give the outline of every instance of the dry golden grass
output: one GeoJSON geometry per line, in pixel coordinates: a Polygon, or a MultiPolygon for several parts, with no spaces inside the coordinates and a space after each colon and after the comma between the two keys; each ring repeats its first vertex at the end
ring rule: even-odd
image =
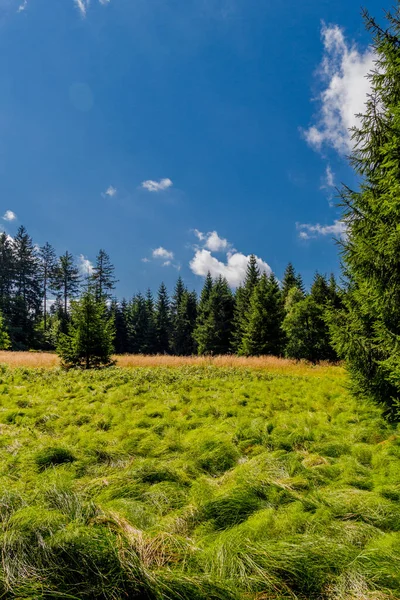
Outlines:
{"type": "MultiPolygon", "coordinates": [[[[233,355],[209,357],[200,356],[184,357],[161,355],[152,356],[144,355],[124,355],[115,357],[117,366],[127,368],[150,367],[209,366],[225,367],[246,368],[266,370],[277,373],[311,376],[325,376],[334,373],[335,377],[345,373],[342,366],[333,366],[328,363],[322,363],[318,365],[312,365],[306,362],[268,356],[260,357],[238,357],[233,355]]],[[[6,364],[12,367],[53,368],[61,364],[56,354],[35,352],[0,352],[0,363],[6,364]]]]}

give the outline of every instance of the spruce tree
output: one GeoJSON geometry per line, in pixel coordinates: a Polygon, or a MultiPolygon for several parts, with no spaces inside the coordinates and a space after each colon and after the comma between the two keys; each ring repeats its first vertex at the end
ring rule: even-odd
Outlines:
{"type": "Polygon", "coordinates": [[[15,276],[15,263],[11,238],[5,233],[1,233],[0,236],[0,310],[4,317],[6,324],[10,324],[12,305],[13,287],[15,276]]]}
{"type": "Polygon", "coordinates": [[[251,255],[248,262],[245,279],[242,286],[237,289],[235,296],[234,323],[234,330],[232,338],[232,350],[235,352],[239,352],[242,345],[243,339],[248,323],[250,307],[250,302],[254,289],[258,283],[261,276],[255,255],[251,255]]]}
{"type": "MultiPolygon", "coordinates": [[[[330,358],[331,350],[329,342],[329,338],[326,334],[326,325],[323,310],[310,295],[297,301],[292,302],[283,322],[283,329],[286,335],[286,356],[290,358],[308,360],[314,363],[330,358]]],[[[293,287],[290,293],[288,299],[299,291],[293,287]]]]}
{"type": "Polygon", "coordinates": [[[11,331],[13,342],[13,346],[17,349],[23,349],[35,346],[36,339],[35,328],[40,315],[41,301],[42,296],[41,294],[39,262],[36,250],[32,240],[23,226],[20,226],[16,235],[13,241],[13,249],[15,269],[14,270],[14,295],[11,322],[12,320],[11,331]]]}
{"type": "Polygon", "coordinates": [[[176,355],[181,355],[181,349],[180,345],[181,339],[180,335],[178,318],[181,304],[184,295],[187,291],[182,279],[179,275],[172,298],[171,307],[171,345],[172,353],[176,355]]]}
{"type": "Polygon", "coordinates": [[[197,308],[197,297],[195,292],[189,292],[185,290],[182,296],[177,315],[175,326],[175,346],[177,355],[184,356],[188,356],[194,354],[196,350],[196,343],[194,337],[194,331],[196,326],[197,308]]]}
{"type": "Polygon", "coordinates": [[[60,335],[57,351],[61,358],[64,367],[82,367],[86,369],[108,365],[112,364],[111,356],[114,350],[113,342],[115,333],[113,318],[108,316],[106,303],[102,300],[97,300],[95,290],[89,286],[78,301],[72,300],[70,310],[70,322],[68,326],[68,333],[60,335]]]}
{"type": "Polygon", "coordinates": [[[145,303],[147,315],[147,327],[146,332],[145,345],[142,351],[147,354],[157,354],[157,342],[156,319],[154,301],[152,293],[150,289],[148,289],[146,295],[145,303]]]}
{"type": "Polygon", "coordinates": [[[347,279],[347,290],[343,299],[344,308],[330,318],[336,348],[340,355],[346,359],[356,390],[385,405],[393,416],[399,413],[400,391],[400,175],[399,165],[400,145],[400,5],[396,4],[394,14],[386,13],[387,29],[383,28],[365,12],[366,25],[373,38],[372,48],[376,58],[376,67],[369,75],[371,91],[357,127],[353,131],[354,150],[351,156],[351,163],[360,181],[358,189],[342,188],[343,219],[347,226],[347,236],[342,242],[342,254],[344,274],[347,279]]]}
{"type": "Polygon", "coordinates": [[[164,283],[161,283],[158,292],[156,307],[156,313],[155,317],[156,325],[157,347],[157,352],[161,354],[170,354],[170,337],[171,333],[170,310],[168,294],[167,289],[164,283]]]}
{"type": "MultiPolygon", "coordinates": [[[[201,315],[202,319],[200,323],[198,322],[195,332],[195,337],[198,347],[198,353],[215,355],[226,354],[230,352],[232,346],[234,299],[233,295],[225,278],[219,276],[215,281],[209,294],[204,311],[201,315]]],[[[203,298],[201,298],[200,304],[201,306],[203,298]]],[[[199,308],[199,317],[200,315],[200,306],[199,308]]]]}
{"type": "Polygon", "coordinates": [[[299,289],[304,293],[304,289],[303,287],[301,277],[299,281],[292,263],[289,262],[285,270],[284,275],[282,281],[282,303],[285,304],[288,295],[290,291],[293,287],[297,287],[299,289]]]}
{"type": "Polygon", "coordinates": [[[243,338],[239,353],[248,356],[273,355],[277,356],[281,355],[283,351],[284,337],[282,329],[283,313],[283,309],[281,299],[281,294],[278,283],[274,275],[268,277],[264,272],[259,282],[254,289],[251,299],[248,322],[243,338]]]}
{"type": "Polygon", "coordinates": [[[57,292],[62,302],[63,307],[64,319],[67,320],[69,302],[77,296],[80,290],[81,278],[73,257],[67,250],[64,255],[60,256],[55,270],[54,281],[54,288],[57,292]]]}
{"type": "Polygon", "coordinates": [[[125,299],[123,299],[120,304],[116,299],[113,299],[110,305],[109,312],[110,316],[113,318],[115,326],[115,336],[114,345],[116,354],[125,354],[128,350],[128,337],[126,317],[127,303],[125,299]]]}
{"type": "Polygon", "coordinates": [[[132,300],[129,307],[127,324],[129,352],[135,354],[140,354],[147,353],[148,325],[148,313],[145,299],[141,293],[138,293],[132,300]]]}
{"type": "Polygon", "coordinates": [[[91,277],[91,278],[95,286],[95,291],[97,299],[107,299],[111,298],[117,282],[114,276],[115,268],[112,264],[109,256],[105,250],[101,249],[100,250],[96,258],[96,260],[91,277]]]}
{"type": "Polygon", "coordinates": [[[48,306],[47,304],[49,291],[53,290],[53,285],[57,264],[56,254],[54,248],[47,242],[40,248],[38,253],[39,255],[40,281],[41,280],[43,304],[43,317],[44,331],[46,334],[47,328],[48,306]]]}
{"type": "Polygon", "coordinates": [[[194,338],[197,345],[199,354],[203,353],[201,349],[205,346],[205,341],[210,336],[207,330],[209,326],[210,304],[210,297],[214,284],[211,274],[208,271],[201,293],[197,311],[196,325],[194,331],[194,338]]]}

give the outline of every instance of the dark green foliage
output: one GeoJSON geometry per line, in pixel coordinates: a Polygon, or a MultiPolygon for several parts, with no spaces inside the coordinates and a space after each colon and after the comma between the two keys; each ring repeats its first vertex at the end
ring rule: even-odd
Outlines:
{"type": "Polygon", "coordinates": [[[400,22],[399,4],[395,5],[393,14],[386,14],[388,29],[384,30],[365,12],[366,25],[373,38],[372,48],[376,56],[376,68],[369,76],[372,90],[359,125],[353,132],[355,147],[351,157],[351,164],[361,181],[358,191],[345,187],[342,191],[343,218],[347,226],[347,239],[342,241],[342,251],[344,274],[347,279],[347,293],[343,300],[345,307],[330,319],[337,352],[347,361],[356,390],[373,398],[378,402],[385,404],[389,412],[395,414],[400,401],[400,245],[400,180],[399,163],[400,141],[400,22]]]}
{"type": "Polygon", "coordinates": [[[60,334],[57,350],[65,367],[83,367],[87,369],[111,364],[111,356],[114,350],[113,342],[115,335],[114,323],[113,318],[108,316],[105,302],[96,300],[95,291],[89,287],[84,293],[79,301],[71,301],[71,315],[67,334],[60,334]]]}
{"type": "Polygon", "coordinates": [[[67,320],[69,304],[70,301],[78,295],[80,288],[81,278],[73,257],[67,250],[66,253],[59,258],[55,271],[54,278],[54,288],[62,302],[64,319],[67,320]]]}
{"type": "Polygon", "coordinates": [[[289,263],[286,268],[284,274],[282,281],[282,303],[285,304],[288,295],[291,289],[295,287],[299,289],[304,293],[304,291],[302,288],[302,283],[301,279],[299,280],[292,263],[289,263]]]}
{"type": "Polygon", "coordinates": [[[110,313],[114,320],[115,328],[115,352],[118,354],[122,354],[128,352],[128,330],[127,326],[128,312],[128,306],[127,302],[124,298],[120,305],[115,299],[111,304],[110,309],[110,313]]]}
{"type": "Polygon", "coordinates": [[[112,264],[109,256],[105,250],[101,249],[96,258],[96,262],[90,277],[94,284],[95,289],[95,293],[97,300],[105,300],[111,297],[117,281],[114,276],[115,267],[112,264]]]}
{"type": "Polygon", "coordinates": [[[219,276],[212,285],[211,292],[209,281],[205,281],[207,286],[203,291],[200,302],[198,323],[194,334],[198,349],[199,354],[209,354],[213,355],[230,353],[232,341],[233,325],[234,297],[225,278],[219,276]]]}
{"type": "Polygon", "coordinates": [[[185,290],[182,296],[175,321],[174,344],[175,354],[185,356],[193,355],[196,351],[196,343],[194,339],[194,332],[196,324],[197,312],[197,297],[195,292],[189,292],[185,290]]]}
{"type": "Polygon", "coordinates": [[[10,323],[12,304],[12,297],[15,268],[15,263],[11,238],[4,232],[0,234],[0,310],[6,319],[7,323],[10,323]]]}
{"type": "Polygon", "coordinates": [[[148,331],[149,319],[146,301],[142,294],[138,293],[132,300],[129,306],[127,323],[128,337],[128,352],[133,353],[147,353],[148,331]]]}
{"type": "Polygon", "coordinates": [[[54,248],[47,242],[44,246],[39,249],[39,265],[42,289],[43,307],[43,319],[44,323],[43,327],[45,334],[47,330],[47,325],[48,309],[47,304],[49,291],[53,290],[53,286],[57,265],[56,254],[54,248]]]}
{"type": "Polygon", "coordinates": [[[39,260],[32,239],[28,234],[25,228],[21,225],[13,241],[13,249],[15,270],[14,271],[14,294],[11,319],[10,331],[13,343],[13,347],[21,349],[33,347],[35,344],[35,328],[39,318],[42,298],[40,282],[39,260]]]}
{"type": "MultiPolygon", "coordinates": [[[[292,303],[287,313],[283,322],[283,329],[286,335],[286,355],[291,358],[308,360],[314,363],[323,360],[327,360],[332,357],[332,349],[330,343],[329,333],[324,318],[324,309],[315,300],[312,296],[308,296],[292,303]]],[[[298,288],[292,288],[287,299],[289,302],[291,298],[298,288]]]]}
{"type": "Polygon", "coordinates": [[[280,355],[283,351],[284,338],[282,328],[283,316],[284,316],[281,298],[281,294],[278,283],[273,274],[269,277],[264,273],[254,289],[251,297],[248,320],[244,333],[239,353],[247,356],[256,355],[280,355]]]}
{"type": "Polygon", "coordinates": [[[235,298],[234,323],[232,341],[232,350],[235,352],[239,352],[243,342],[243,337],[247,328],[250,309],[250,303],[253,291],[260,279],[261,274],[257,264],[256,257],[251,255],[248,262],[245,279],[243,285],[236,290],[235,298]]]}
{"type": "Polygon", "coordinates": [[[157,347],[158,354],[169,354],[170,350],[170,339],[171,329],[170,310],[168,294],[165,284],[161,283],[158,293],[156,308],[156,317],[155,315],[156,323],[157,347]]]}

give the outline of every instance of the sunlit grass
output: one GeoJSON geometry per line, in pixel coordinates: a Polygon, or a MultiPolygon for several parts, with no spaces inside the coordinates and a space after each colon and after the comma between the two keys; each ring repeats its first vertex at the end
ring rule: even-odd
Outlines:
{"type": "Polygon", "coordinates": [[[0,510],[1,532],[0,597],[17,599],[62,598],[229,600],[385,600],[400,598],[400,437],[396,426],[385,422],[378,407],[349,395],[342,367],[312,366],[271,359],[256,359],[251,368],[243,368],[251,362],[224,357],[176,366],[182,360],[165,357],[123,357],[124,365],[138,368],[112,368],[95,372],[0,367],[0,510]],[[169,361],[155,368],[156,360],[169,361]]]}
{"type": "MultiPolygon", "coordinates": [[[[323,362],[317,365],[313,365],[307,362],[269,356],[259,357],[240,357],[232,355],[220,356],[198,356],[184,357],[164,355],[120,355],[114,357],[117,366],[134,368],[199,366],[212,366],[230,368],[247,368],[267,370],[272,372],[302,375],[333,376],[337,378],[346,374],[342,366],[333,367],[330,363],[323,362]]],[[[36,352],[8,352],[0,351],[0,364],[5,364],[10,367],[53,368],[61,365],[56,354],[36,352]]]]}

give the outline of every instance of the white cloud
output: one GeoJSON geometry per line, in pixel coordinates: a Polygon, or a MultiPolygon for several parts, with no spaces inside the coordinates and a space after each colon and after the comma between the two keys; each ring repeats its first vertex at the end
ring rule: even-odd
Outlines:
{"type": "Polygon", "coordinates": [[[3,220],[10,222],[15,220],[17,219],[17,215],[12,211],[11,210],[7,210],[3,216],[3,220]]]}
{"type": "Polygon", "coordinates": [[[163,179],[162,179],[158,182],[151,180],[147,180],[143,182],[142,182],[141,186],[145,189],[146,189],[150,192],[158,192],[163,191],[169,188],[173,185],[173,183],[170,178],[165,178],[163,179]]]}
{"type": "Polygon", "coordinates": [[[214,252],[226,251],[230,246],[228,240],[220,237],[216,231],[213,231],[205,234],[196,229],[193,231],[200,241],[204,242],[204,247],[214,252]]]}
{"type": "Polygon", "coordinates": [[[115,196],[117,193],[117,189],[111,185],[110,185],[106,191],[102,194],[104,196],[102,197],[107,196],[111,198],[115,196]]]}
{"type": "MultiPolygon", "coordinates": [[[[239,286],[244,280],[248,263],[250,257],[238,252],[228,253],[226,262],[223,262],[214,257],[209,250],[203,249],[198,249],[190,263],[190,267],[193,273],[205,277],[209,271],[213,277],[222,276],[226,278],[230,286],[235,287],[239,286]]],[[[257,264],[261,271],[269,274],[272,272],[270,266],[260,258],[256,257],[257,264]]]]}
{"type": "Polygon", "coordinates": [[[169,260],[167,261],[165,261],[162,265],[163,267],[167,267],[171,265],[171,261],[169,260]]]}
{"type": "Polygon", "coordinates": [[[24,0],[19,6],[17,11],[18,13],[22,12],[26,10],[28,4],[27,0],[24,0]]]}
{"type": "Polygon", "coordinates": [[[319,73],[320,78],[325,83],[325,88],[319,96],[320,108],[316,123],[304,132],[306,140],[315,149],[319,151],[324,144],[332,147],[341,154],[347,153],[351,148],[351,134],[348,130],[358,124],[357,114],[363,113],[367,95],[370,91],[370,83],[366,76],[375,66],[374,62],[375,56],[371,48],[367,48],[363,53],[354,44],[350,44],[346,39],[342,29],[337,25],[327,26],[323,23],[322,32],[322,37],[324,48],[324,54],[319,73]]]}
{"type": "Polygon", "coordinates": [[[93,272],[93,266],[92,262],[88,259],[82,254],[78,256],[78,268],[82,276],[90,276],[93,272]]]}
{"type": "Polygon", "coordinates": [[[150,259],[145,257],[146,258],[142,258],[141,260],[143,263],[147,263],[151,262],[150,259]]]}
{"type": "Polygon", "coordinates": [[[105,5],[106,5],[110,3],[110,0],[99,0],[100,4],[105,5]]]}
{"type": "Polygon", "coordinates": [[[158,249],[153,250],[152,254],[153,258],[159,258],[163,259],[172,260],[174,257],[174,253],[171,251],[169,251],[162,247],[156,248],[158,249]]]}
{"type": "Polygon", "coordinates": [[[340,220],[335,220],[332,225],[327,225],[323,226],[319,224],[303,224],[297,223],[296,226],[299,232],[299,237],[304,240],[316,238],[322,236],[335,236],[341,238],[345,237],[347,231],[347,227],[346,223],[340,220]]]}
{"type": "Polygon", "coordinates": [[[80,12],[83,17],[85,17],[90,3],[90,0],[74,0],[74,2],[76,6],[80,12]]]}
{"type": "Polygon", "coordinates": [[[335,179],[334,174],[329,164],[328,164],[326,168],[325,177],[325,185],[328,187],[335,187],[335,179]]]}

